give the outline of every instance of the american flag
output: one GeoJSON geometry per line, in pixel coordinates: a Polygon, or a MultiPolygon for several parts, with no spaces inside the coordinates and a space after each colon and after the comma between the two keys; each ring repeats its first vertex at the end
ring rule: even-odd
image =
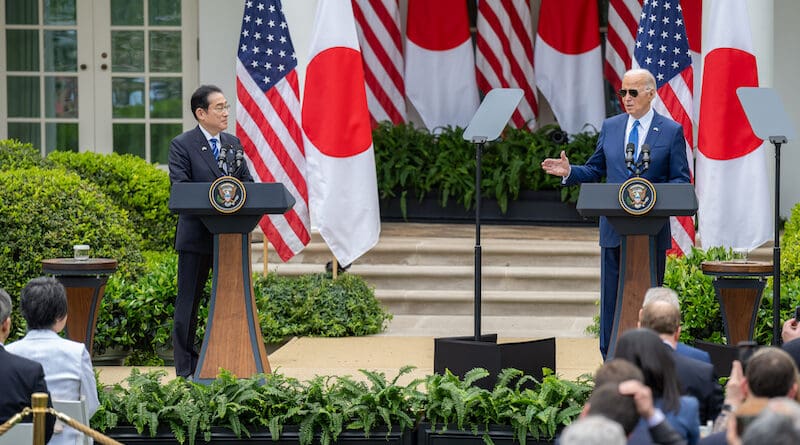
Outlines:
{"type": "Polygon", "coordinates": [[[608,23],[605,53],[604,73],[606,78],[612,86],[614,91],[620,89],[623,75],[631,67],[634,44],[636,40],[639,19],[642,9],[641,0],[609,0],[608,13],[608,23]]]}
{"type": "MultiPolygon", "coordinates": [[[[635,65],[650,71],[657,80],[657,94],[652,106],[656,111],[670,117],[682,125],[686,143],[686,154],[691,171],[693,171],[693,69],[682,9],[678,0],[644,0],[634,52],[635,65]]],[[[694,220],[690,217],[674,217],[670,219],[673,242],[671,252],[676,254],[689,253],[695,241],[694,220]]]]}
{"type": "Polygon", "coordinates": [[[351,0],[364,64],[365,83],[369,110],[373,127],[382,121],[389,121],[396,125],[406,121],[405,88],[403,74],[404,70],[401,33],[400,28],[399,0],[351,0]]]}
{"type": "Polygon", "coordinates": [[[517,128],[527,127],[532,130],[535,126],[538,113],[538,106],[534,88],[533,46],[530,7],[527,0],[511,0],[491,1],[481,0],[478,7],[477,30],[477,47],[476,62],[478,87],[484,95],[494,88],[520,88],[525,92],[522,100],[512,116],[511,122],[517,128]]]}
{"type": "Polygon", "coordinates": [[[296,199],[295,207],[282,215],[266,215],[260,223],[262,229],[282,260],[286,261],[302,250],[310,240],[310,224],[306,178],[306,163],[300,119],[299,83],[296,69],[297,61],[282,8],[280,0],[246,0],[244,10],[236,66],[237,105],[236,110],[236,133],[242,143],[258,182],[281,182],[296,199]]]}

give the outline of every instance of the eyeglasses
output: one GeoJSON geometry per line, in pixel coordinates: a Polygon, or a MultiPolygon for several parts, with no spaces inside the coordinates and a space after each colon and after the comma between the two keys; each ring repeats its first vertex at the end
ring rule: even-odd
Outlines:
{"type": "Polygon", "coordinates": [[[622,98],[624,98],[628,93],[631,97],[636,98],[640,92],[636,89],[621,89],[616,93],[622,98]]]}
{"type": "Polygon", "coordinates": [[[223,113],[225,111],[230,111],[231,106],[229,105],[231,104],[226,104],[224,105],[218,105],[212,108],[210,108],[219,113],[223,113]]]}

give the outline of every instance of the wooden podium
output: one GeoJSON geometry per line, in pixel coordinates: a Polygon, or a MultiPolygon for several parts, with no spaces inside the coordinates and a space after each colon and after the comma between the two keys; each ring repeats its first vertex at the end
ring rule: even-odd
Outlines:
{"type": "Polygon", "coordinates": [[[621,236],[619,281],[616,305],[611,337],[609,343],[608,358],[613,357],[617,338],[622,332],[636,327],[645,292],[651,287],[657,286],[657,235],[664,225],[668,223],[670,216],[694,215],[698,206],[693,184],[684,183],[661,183],[653,184],[656,192],[656,200],[652,209],[645,214],[636,216],[632,215],[622,208],[619,197],[621,184],[599,183],[582,183],[576,210],[584,217],[595,217],[604,216],[621,236]]]}
{"type": "Polygon", "coordinates": [[[283,214],[294,205],[295,200],[281,183],[244,183],[246,201],[236,213],[222,213],[211,204],[209,189],[213,183],[174,183],[168,207],[175,213],[198,215],[214,237],[213,278],[206,329],[194,377],[195,382],[208,383],[216,378],[221,368],[230,371],[238,377],[246,378],[256,374],[271,372],[262,336],[253,292],[251,272],[250,233],[256,226],[264,214],[283,214]]]}

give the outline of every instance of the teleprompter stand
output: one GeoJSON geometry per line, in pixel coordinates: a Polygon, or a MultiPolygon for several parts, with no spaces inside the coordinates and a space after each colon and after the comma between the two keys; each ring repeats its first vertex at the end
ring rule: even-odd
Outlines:
{"type": "Polygon", "coordinates": [[[212,183],[173,183],[169,206],[170,210],[176,213],[198,215],[214,237],[213,266],[213,279],[206,330],[194,376],[195,382],[208,383],[215,380],[221,368],[230,371],[239,378],[246,378],[261,373],[271,372],[260,328],[251,279],[250,234],[264,214],[283,214],[294,205],[295,200],[281,183],[244,183],[246,198],[242,207],[236,213],[221,213],[210,204],[209,191],[212,183]]]}
{"type": "Polygon", "coordinates": [[[796,137],[796,132],[776,91],[771,88],[747,87],[741,87],[736,90],[753,132],[761,139],[768,140],[774,145],[775,151],[774,225],[773,272],[773,345],[777,344],[781,337],[780,304],[780,241],[779,237],[780,211],[780,151],[781,145],[796,137]]]}
{"type": "Polygon", "coordinates": [[[476,148],[475,207],[474,294],[474,336],[439,338],[435,339],[434,356],[434,372],[442,374],[447,369],[456,375],[462,376],[471,369],[478,367],[485,368],[491,374],[488,378],[479,380],[476,384],[485,388],[492,388],[500,371],[505,368],[517,368],[541,381],[544,367],[555,370],[555,338],[517,343],[497,344],[497,334],[481,335],[481,261],[480,226],[481,198],[481,156],[485,143],[497,139],[523,96],[522,89],[497,88],[487,94],[463,135],[464,139],[472,142],[476,148]]]}

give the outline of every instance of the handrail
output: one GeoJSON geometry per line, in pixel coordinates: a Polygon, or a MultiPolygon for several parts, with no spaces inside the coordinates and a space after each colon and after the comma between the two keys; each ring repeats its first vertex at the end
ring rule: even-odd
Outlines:
{"type": "Polygon", "coordinates": [[[45,421],[45,415],[49,413],[69,426],[94,439],[94,441],[103,445],[125,445],[75,420],[69,416],[47,406],[48,395],[45,393],[34,393],[32,396],[32,402],[33,408],[26,407],[0,426],[0,437],[15,425],[29,415],[33,414],[34,441],[34,445],[44,445],[45,421]]]}

